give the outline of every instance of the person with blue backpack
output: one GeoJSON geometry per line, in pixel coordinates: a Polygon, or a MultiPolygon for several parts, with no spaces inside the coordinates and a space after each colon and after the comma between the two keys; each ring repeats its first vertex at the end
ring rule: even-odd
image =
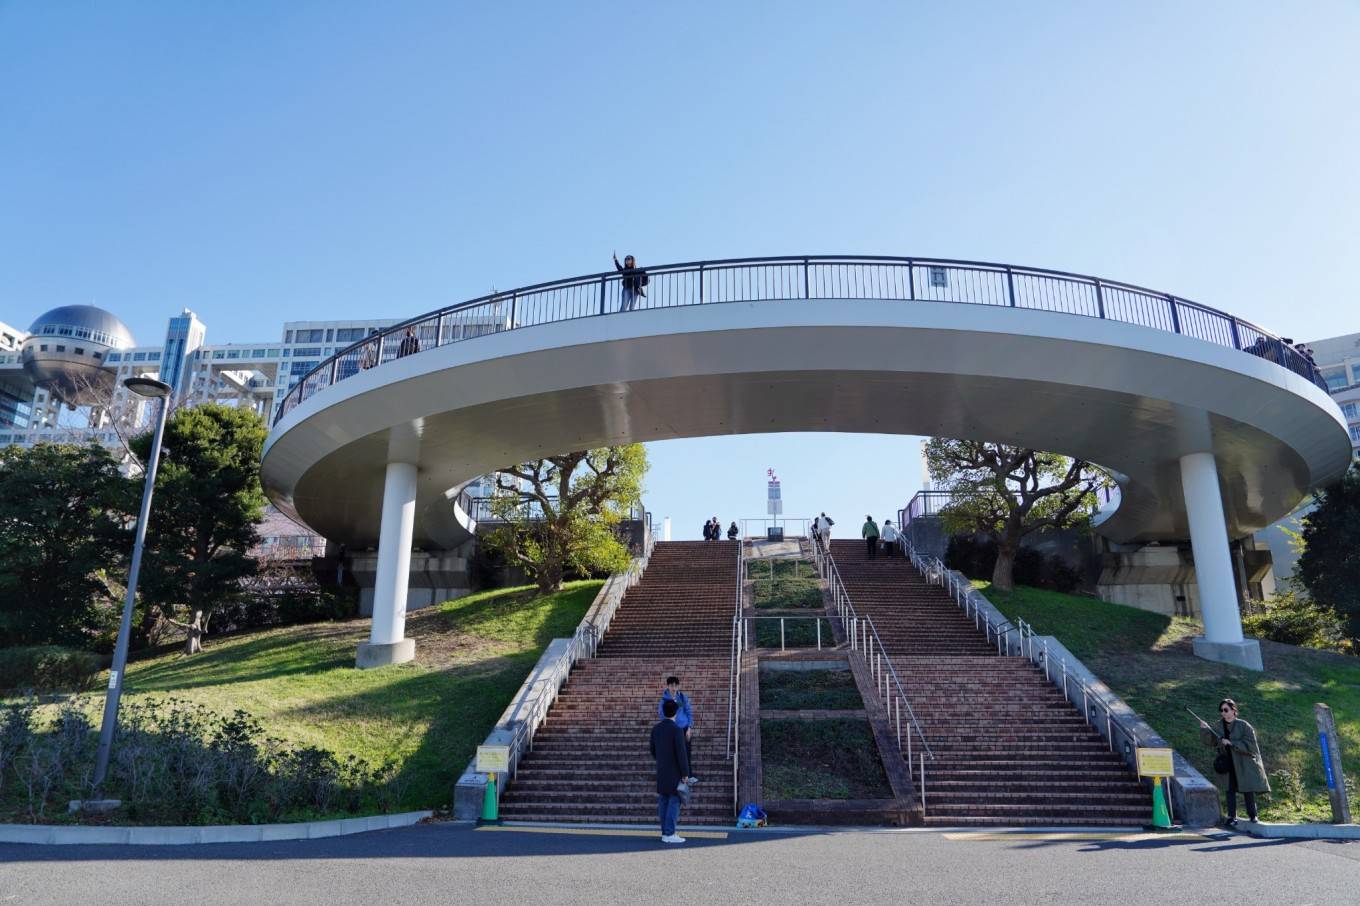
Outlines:
{"type": "MultiPolygon", "coordinates": [[[[680,677],[673,675],[667,678],[666,687],[663,691],[657,707],[658,718],[665,718],[665,706],[668,701],[674,701],[677,707],[675,723],[683,732],[687,762],[692,766],[692,752],[691,743],[693,731],[693,715],[691,702],[680,688],[680,677]]],[[[690,776],[685,779],[691,784],[697,783],[697,777],[690,776]]]]}

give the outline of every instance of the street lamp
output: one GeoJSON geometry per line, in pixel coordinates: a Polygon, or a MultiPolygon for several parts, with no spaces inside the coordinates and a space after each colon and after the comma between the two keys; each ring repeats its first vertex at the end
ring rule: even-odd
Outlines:
{"type": "Polygon", "coordinates": [[[159,380],[146,377],[130,377],[123,382],[126,388],[139,396],[161,402],[148,462],[145,472],[142,500],[136,529],[134,549],[129,573],[126,597],[112,663],[101,725],[99,745],[93,780],[93,787],[97,796],[106,777],[125,671],[133,611],[139,572],[169,401],[172,386],[159,380]]]}

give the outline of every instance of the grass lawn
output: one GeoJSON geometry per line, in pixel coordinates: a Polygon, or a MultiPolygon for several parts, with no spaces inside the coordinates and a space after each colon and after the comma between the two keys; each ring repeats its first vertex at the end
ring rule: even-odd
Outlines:
{"type": "Polygon", "coordinates": [[[760,558],[746,560],[747,578],[756,581],[764,581],[784,579],[808,578],[817,579],[815,567],[812,561],[806,559],[760,558]]]}
{"type": "Polygon", "coordinates": [[[403,804],[408,809],[448,807],[455,780],[551,639],[571,635],[602,584],[598,581],[569,582],[561,592],[541,598],[532,587],[491,590],[409,614],[406,635],[416,640],[416,660],[407,664],[361,671],[353,668],[356,645],[368,638],[368,619],[274,629],[208,641],[201,656],[162,655],[129,664],[125,688],[127,696],[164,695],[191,700],[221,712],[242,709],[260,720],[272,736],[321,747],[342,757],[351,754],[377,765],[389,757],[399,761],[407,786],[403,804]]]}
{"type": "MultiPolygon", "coordinates": [[[[835,640],[832,633],[830,621],[823,618],[791,617],[783,622],[783,648],[816,648],[818,643],[817,624],[821,625],[820,639],[822,648],[835,646],[835,640]]],[[[781,649],[781,624],[779,619],[761,619],[756,621],[755,640],[756,647],[781,649]]]]}
{"type": "Polygon", "coordinates": [[[761,669],[760,674],[760,707],[769,710],[859,710],[865,707],[850,669],[783,670],[761,669]]]}
{"type": "Polygon", "coordinates": [[[775,610],[820,609],[825,606],[819,581],[814,578],[777,578],[772,582],[768,580],[759,580],[752,583],[754,607],[761,610],[775,610]]]}
{"type": "MultiPolygon", "coordinates": [[[[1241,717],[1255,726],[1274,792],[1261,812],[1265,820],[1331,820],[1313,713],[1315,701],[1332,706],[1351,778],[1360,777],[1360,658],[1261,641],[1265,672],[1259,673],[1199,659],[1192,654],[1191,638],[1203,632],[1198,621],[1168,616],[1076,596],[1020,587],[1009,593],[992,590],[987,582],[975,584],[1011,620],[1022,617],[1041,634],[1055,635],[1211,780],[1221,780],[1212,771],[1212,750],[1200,744],[1197,722],[1184,710],[1188,706],[1211,723],[1216,718],[1218,700],[1229,696],[1238,702],[1241,717]],[[1273,772],[1286,769],[1291,776],[1283,781],[1273,772]]],[[[1352,790],[1352,809],[1360,808],[1360,801],[1352,790]]]]}
{"type": "Polygon", "coordinates": [[[865,799],[892,798],[892,793],[878,756],[877,746],[868,722],[863,719],[798,720],[761,720],[762,793],[766,800],[805,799],[865,799]]]}

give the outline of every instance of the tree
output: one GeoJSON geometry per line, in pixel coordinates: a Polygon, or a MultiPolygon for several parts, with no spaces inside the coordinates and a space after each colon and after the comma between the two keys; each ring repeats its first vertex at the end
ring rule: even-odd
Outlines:
{"type": "Polygon", "coordinates": [[[89,647],[98,634],[116,625],[117,611],[112,602],[111,573],[124,562],[131,542],[125,527],[132,499],[113,457],[102,446],[40,444],[28,449],[12,446],[0,451],[0,646],[27,644],[66,644],[89,647]]]}
{"type": "Polygon", "coordinates": [[[1303,548],[1296,567],[1298,577],[1314,600],[1336,608],[1347,617],[1351,636],[1360,636],[1360,462],[1351,467],[1339,482],[1316,493],[1316,507],[1303,518],[1302,538],[1303,548]]]}
{"type": "MultiPolygon", "coordinates": [[[[258,540],[257,528],[266,502],[259,483],[260,456],[268,428],[262,418],[248,410],[214,403],[176,411],[167,422],[152,508],[141,585],[147,604],[143,630],[160,617],[187,631],[186,654],[198,652],[215,608],[239,601],[246,592],[241,581],[254,574],[257,566],[248,553],[258,540]]],[[[135,439],[132,446],[143,464],[148,460],[151,437],[144,435],[135,439]]]]}
{"type": "Polygon", "coordinates": [[[998,553],[992,579],[993,585],[1002,591],[1013,588],[1013,566],[1023,537],[1043,527],[1061,528],[1088,524],[1097,501],[1095,490],[1109,485],[1109,479],[1101,470],[1084,461],[1022,447],[934,437],[926,446],[927,465],[934,485],[954,495],[941,514],[947,532],[979,532],[995,537],[998,553]]]}
{"type": "Polygon", "coordinates": [[[567,572],[588,573],[617,571],[628,566],[629,552],[613,530],[640,498],[642,480],[648,467],[645,448],[639,443],[580,451],[526,463],[496,472],[497,493],[490,505],[492,513],[506,524],[488,535],[490,547],[502,553],[509,562],[523,567],[544,593],[559,590],[567,572]]]}

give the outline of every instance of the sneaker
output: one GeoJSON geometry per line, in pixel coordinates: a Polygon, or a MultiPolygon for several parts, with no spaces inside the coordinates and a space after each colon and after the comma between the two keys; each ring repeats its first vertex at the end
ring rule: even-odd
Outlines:
{"type": "Polygon", "coordinates": [[[668,844],[680,844],[686,842],[685,839],[677,834],[670,835],[661,837],[661,842],[668,844]]]}
{"type": "Polygon", "coordinates": [[[1223,823],[1224,828],[1232,828],[1237,827],[1238,819],[1234,818],[1228,818],[1223,823]]]}

